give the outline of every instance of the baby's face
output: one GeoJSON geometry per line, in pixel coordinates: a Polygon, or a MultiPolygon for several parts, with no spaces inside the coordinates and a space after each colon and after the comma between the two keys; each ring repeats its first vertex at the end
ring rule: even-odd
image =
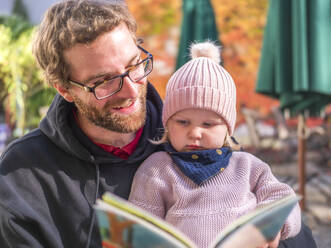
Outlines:
{"type": "Polygon", "coordinates": [[[171,117],[167,123],[168,135],[170,142],[177,152],[199,150],[214,149],[222,147],[227,133],[227,127],[224,121],[219,115],[212,111],[205,110],[199,109],[187,109],[178,112],[171,117]]]}

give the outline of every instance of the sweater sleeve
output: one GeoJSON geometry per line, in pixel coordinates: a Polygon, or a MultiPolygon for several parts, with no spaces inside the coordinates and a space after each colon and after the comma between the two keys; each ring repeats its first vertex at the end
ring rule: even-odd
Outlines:
{"type": "MultiPolygon", "coordinates": [[[[283,197],[288,195],[295,194],[294,190],[288,185],[277,180],[275,176],[273,175],[269,166],[261,161],[258,161],[257,167],[253,165],[253,181],[255,181],[255,185],[254,189],[257,200],[258,205],[266,204],[274,200],[279,199],[283,197]]],[[[299,204],[296,204],[284,224],[281,230],[281,240],[296,236],[299,232],[301,228],[301,213],[300,209],[299,204]]]]}
{"type": "Polygon", "coordinates": [[[163,176],[166,172],[168,166],[166,157],[167,155],[163,152],[159,152],[152,155],[144,161],[137,171],[133,180],[129,201],[138,206],[160,218],[164,219],[166,213],[168,197],[169,197],[170,187],[163,176]]]}

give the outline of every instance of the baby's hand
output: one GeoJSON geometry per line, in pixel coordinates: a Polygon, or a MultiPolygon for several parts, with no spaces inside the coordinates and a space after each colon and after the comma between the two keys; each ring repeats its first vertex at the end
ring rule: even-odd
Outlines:
{"type": "Polygon", "coordinates": [[[279,232],[275,238],[275,239],[269,242],[264,245],[257,247],[258,248],[277,248],[279,244],[280,238],[281,233],[279,232]]]}

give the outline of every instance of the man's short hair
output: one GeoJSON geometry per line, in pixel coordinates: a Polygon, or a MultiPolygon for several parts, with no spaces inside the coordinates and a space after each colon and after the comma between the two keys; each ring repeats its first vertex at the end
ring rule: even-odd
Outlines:
{"type": "Polygon", "coordinates": [[[55,4],[48,9],[37,31],[34,42],[33,51],[39,65],[44,72],[45,79],[50,85],[59,84],[67,88],[69,87],[68,79],[69,75],[69,67],[64,58],[64,51],[71,48],[75,45],[79,43],[87,44],[92,42],[102,34],[110,31],[122,23],[126,24],[134,39],[136,39],[136,32],[137,26],[135,20],[129,11],[124,1],[116,0],[66,0],[55,4]]]}

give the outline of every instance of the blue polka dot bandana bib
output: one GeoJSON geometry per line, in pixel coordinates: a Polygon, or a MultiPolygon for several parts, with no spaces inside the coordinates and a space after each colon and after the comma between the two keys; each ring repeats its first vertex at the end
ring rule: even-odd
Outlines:
{"type": "Polygon", "coordinates": [[[217,174],[223,171],[228,165],[230,158],[232,155],[232,151],[229,147],[224,147],[215,149],[205,150],[201,150],[185,152],[177,152],[169,143],[165,147],[166,150],[171,157],[174,162],[185,175],[198,185],[200,185],[207,180],[217,174]]]}

